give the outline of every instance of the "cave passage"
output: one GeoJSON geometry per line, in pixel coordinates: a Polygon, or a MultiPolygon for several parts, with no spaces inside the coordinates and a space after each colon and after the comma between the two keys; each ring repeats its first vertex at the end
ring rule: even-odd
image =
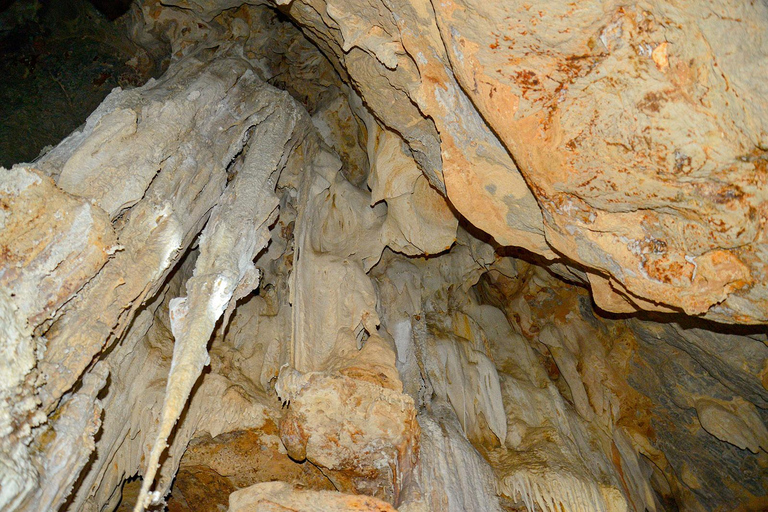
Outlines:
{"type": "Polygon", "coordinates": [[[503,512],[755,511],[768,509],[768,311],[766,242],[768,134],[768,5],[725,1],[642,4],[539,2],[297,0],[265,2],[159,0],[50,2],[17,0],[0,6],[0,298],[0,509],[11,511],[300,511],[503,512]]]}

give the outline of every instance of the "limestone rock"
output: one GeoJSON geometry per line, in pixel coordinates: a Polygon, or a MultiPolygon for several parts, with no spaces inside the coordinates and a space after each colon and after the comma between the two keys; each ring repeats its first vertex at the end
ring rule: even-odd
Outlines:
{"type": "MultiPolygon", "coordinates": [[[[0,170],[0,465],[0,508],[7,510],[123,511],[167,504],[170,511],[229,510],[574,511],[762,510],[768,505],[768,361],[765,227],[767,5],[729,0],[642,3],[444,0],[307,0],[252,2],[237,0],[140,0],[118,24],[145,67],[168,70],[139,88],[114,90],[80,128],[31,163],[0,170]]],[[[0,37],[19,9],[0,12],[0,37]]]]}
{"type": "Polygon", "coordinates": [[[742,449],[747,449],[756,454],[759,450],[768,451],[768,428],[763,422],[755,406],[738,397],[729,402],[725,402],[708,399],[699,400],[696,405],[696,411],[703,428],[719,439],[734,445],[742,449]]]}
{"type": "Polygon", "coordinates": [[[373,497],[344,494],[338,492],[298,490],[284,482],[271,482],[258,484],[236,492],[230,496],[229,512],[273,511],[318,512],[339,512],[364,510],[374,512],[395,512],[394,508],[387,503],[373,497]]]}
{"type": "Polygon", "coordinates": [[[381,497],[389,502],[397,502],[399,494],[418,457],[418,425],[412,400],[407,396],[371,383],[345,377],[313,373],[301,374],[286,367],[281,373],[276,386],[278,397],[288,405],[288,412],[281,421],[280,428],[281,438],[290,456],[297,461],[310,460],[313,464],[326,469],[326,474],[338,489],[381,497]],[[336,411],[345,411],[339,416],[336,411]]]}
{"type": "MultiPolygon", "coordinates": [[[[547,3],[458,1],[440,4],[434,11],[453,70],[464,89],[515,158],[541,206],[548,244],[569,258],[610,279],[612,294],[620,294],[637,309],[671,308],[720,320],[753,323],[763,321],[759,222],[759,206],[765,199],[760,182],[751,178],[763,172],[766,98],[764,81],[744,71],[758,68],[768,52],[765,42],[747,43],[764,30],[768,17],[765,4],[743,5],[724,1],[704,7],[692,2],[673,6],[661,1],[630,9],[591,1],[574,6],[547,3]],[[743,46],[750,48],[734,57],[729,49],[743,46]],[[725,12],[734,17],[726,19],[717,14],[725,12]],[[738,22],[738,36],[731,29],[738,22]]],[[[595,298],[601,306],[610,292],[605,286],[595,298]]]]}
{"type": "MultiPolygon", "coordinates": [[[[16,166],[10,170],[0,169],[0,316],[3,326],[0,333],[0,401],[0,503],[17,504],[32,492],[37,499],[43,499],[35,485],[38,474],[25,447],[32,439],[30,429],[45,421],[45,416],[38,412],[39,399],[35,396],[41,383],[37,366],[46,350],[46,340],[39,335],[67,302],[102,268],[111,254],[118,249],[114,233],[104,212],[80,198],[75,197],[58,189],[52,180],[32,168],[16,166]]],[[[79,395],[65,408],[73,417],[68,419],[66,413],[59,423],[61,431],[59,443],[67,436],[78,436],[78,424],[87,433],[82,440],[87,447],[95,431],[93,410],[82,410],[84,399],[79,395]]],[[[77,457],[68,461],[66,453],[57,453],[60,444],[55,444],[43,458],[55,457],[58,468],[51,468],[50,485],[65,487],[73,484],[62,472],[69,472],[67,465],[82,466],[77,457]]],[[[49,489],[45,497],[49,506],[57,506],[66,496],[64,490],[49,489]]],[[[88,389],[94,396],[101,387],[90,381],[88,389]]]]}

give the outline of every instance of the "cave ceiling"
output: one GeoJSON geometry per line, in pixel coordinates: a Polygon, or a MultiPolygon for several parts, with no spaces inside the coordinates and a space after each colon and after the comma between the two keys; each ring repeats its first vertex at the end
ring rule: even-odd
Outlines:
{"type": "Polygon", "coordinates": [[[0,52],[5,54],[0,166],[0,509],[11,511],[465,511],[757,511],[768,509],[768,9],[765,1],[603,1],[353,0],[163,0],[46,2],[0,1],[0,52]]]}

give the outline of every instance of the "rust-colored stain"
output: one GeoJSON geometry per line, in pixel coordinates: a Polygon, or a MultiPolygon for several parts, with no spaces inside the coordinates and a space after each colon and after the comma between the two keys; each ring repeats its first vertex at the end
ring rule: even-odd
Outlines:
{"type": "Polygon", "coordinates": [[[648,258],[643,265],[645,270],[651,278],[664,283],[676,286],[684,286],[692,282],[695,266],[682,257],[675,255],[667,256],[660,256],[648,258]]]}
{"type": "MultiPolygon", "coordinates": [[[[617,447],[615,443],[611,441],[611,454],[612,462],[621,480],[622,486],[625,491],[625,494],[630,501],[632,495],[629,491],[629,487],[626,481],[626,478],[623,469],[621,456],[617,447]]],[[[632,502],[632,509],[637,509],[632,502]]]]}
{"type": "Polygon", "coordinates": [[[659,92],[652,91],[645,94],[642,100],[637,105],[638,109],[645,112],[654,113],[658,113],[660,110],[662,105],[667,99],[666,94],[659,92]]]}

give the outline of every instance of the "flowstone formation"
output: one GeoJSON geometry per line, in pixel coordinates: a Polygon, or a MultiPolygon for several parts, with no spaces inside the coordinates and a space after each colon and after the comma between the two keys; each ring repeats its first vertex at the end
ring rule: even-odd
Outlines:
{"type": "Polygon", "coordinates": [[[768,309],[766,305],[766,166],[768,155],[768,6],[760,2],[554,2],[243,0],[140,0],[118,22],[129,48],[136,48],[148,69],[168,69],[142,86],[115,88],[78,129],[34,161],[0,170],[0,509],[12,511],[450,511],[752,511],[768,509],[768,309]]]}

